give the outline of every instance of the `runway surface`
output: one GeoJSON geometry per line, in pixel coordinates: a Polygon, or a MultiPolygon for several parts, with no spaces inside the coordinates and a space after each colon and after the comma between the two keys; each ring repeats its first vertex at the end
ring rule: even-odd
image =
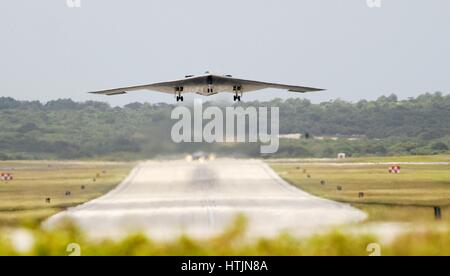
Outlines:
{"type": "Polygon", "coordinates": [[[283,180],[264,162],[257,160],[220,159],[212,162],[160,161],[162,162],[151,161],[139,164],[131,173],[115,190],[100,198],[51,217],[45,224],[46,227],[55,225],[66,218],[70,218],[92,237],[116,237],[135,232],[143,232],[155,239],[173,239],[184,233],[200,239],[222,233],[238,214],[244,214],[248,220],[248,236],[253,237],[271,237],[277,235],[282,231],[295,235],[309,235],[338,225],[361,221],[367,217],[364,213],[348,205],[318,198],[291,186],[283,180]]]}

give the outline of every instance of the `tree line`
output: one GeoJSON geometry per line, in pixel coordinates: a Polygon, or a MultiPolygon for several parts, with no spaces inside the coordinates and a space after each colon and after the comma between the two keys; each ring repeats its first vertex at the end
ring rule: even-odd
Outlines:
{"type": "MultiPolygon", "coordinates": [[[[136,159],[149,158],[161,155],[171,155],[189,153],[199,150],[228,154],[251,156],[259,156],[259,146],[252,144],[174,144],[170,139],[170,132],[174,121],[170,120],[171,111],[177,105],[163,104],[135,103],[120,107],[113,107],[103,102],[77,102],[67,99],[56,100],[45,103],[34,101],[20,101],[10,98],[0,97],[0,159],[76,159],[85,158],[136,159]]],[[[276,156],[305,157],[333,157],[338,152],[347,152],[352,155],[433,154],[447,152],[450,144],[450,96],[439,93],[427,94],[401,101],[394,95],[381,97],[373,101],[363,100],[355,103],[339,100],[316,104],[304,99],[275,100],[268,102],[256,102],[242,103],[243,106],[278,106],[280,110],[280,134],[302,133],[305,140],[282,140],[280,150],[276,156]]]]}

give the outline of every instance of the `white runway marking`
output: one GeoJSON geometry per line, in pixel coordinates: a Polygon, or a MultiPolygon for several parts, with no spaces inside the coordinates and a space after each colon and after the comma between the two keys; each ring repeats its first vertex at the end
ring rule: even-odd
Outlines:
{"type": "Polygon", "coordinates": [[[244,214],[249,220],[249,237],[272,237],[283,231],[296,235],[309,235],[333,226],[361,221],[367,217],[364,213],[348,205],[318,198],[293,187],[280,178],[271,168],[261,161],[251,160],[223,159],[205,163],[180,161],[157,162],[151,161],[143,163],[136,167],[125,181],[113,191],[100,198],[51,217],[44,226],[51,226],[68,217],[94,237],[116,237],[138,231],[144,232],[157,239],[168,239],[175,238],[184,233],[195,237],[202,238],[220,233],[228,226],[238,214],[244,214]]]}

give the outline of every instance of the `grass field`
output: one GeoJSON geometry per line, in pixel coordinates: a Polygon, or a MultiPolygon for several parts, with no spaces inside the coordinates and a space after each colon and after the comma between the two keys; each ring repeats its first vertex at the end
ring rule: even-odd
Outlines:
{"type": "Polygon", "coordinates": [[[350,158],[344,159],[324,158],[320,159],[320,158],[294,159],[278,159],[268,160],[269,163],[293,163],[297,162],[306,163],[370,163],[393,163],[397,162],[401,163],[405,162],[414,163],[439,163],[443,162],[450,163],[450,155],[431,155],[427,156],[415,155],[410,155],[406,156],[385,156],[363,157],[350,158]]]}
{"type": "Polygon", "coordinates": [[[388,165],[375,163],[384,162],[443,162],[447,157],[434,157],[412,158],[369,158],[353,160],[349,159],[341,164],[335,164],[303,162],[302,160],[277,162],[271,161],[270,165],[285,179],[292,184],[306,191],[316,195],[338,201],[350,203],[368,213],[370,221],[429,221],[434,220],[434,206],[442,206],[443,214],[443,220],[450,222],[450,166],[438,164],[418,165],[404,164],[400,174],[388,174],[388,165]],[[375,162],[371,165],[359,164],[364,162],[375,162]],[[339,185],[343,190],[338,190],[339,185]],[[361,198],[360,193],[365,193],[361,198]]]}
{"type": "Polygon", "coordinates": [[[369,157],[364,157],[352,158],[341,161],[344,162],[350,162],[354,163],[365,162],[383,163],[388,162],[407,162],[420,163],[424,162],[429,163],[450,162],[450,155],[434,155],[426,156],[412,155],[407,156],[391,156],[369,157]]]}
{"type": "Polygon", "coordinates": [[[0,226],[9,226],[21,223],[36,223],[56,213],[69,207],[75,206],[98,197],[111,190],[124,179],[131,169],[132,164],[126,163],[82,162],[29,161],[21,161],[17,162],[0,162],[0,173],[11,173],[15,179],[11,181],[0,181],[0,226]],[[65,194],[70,191],[70,195],[65,194]]]}

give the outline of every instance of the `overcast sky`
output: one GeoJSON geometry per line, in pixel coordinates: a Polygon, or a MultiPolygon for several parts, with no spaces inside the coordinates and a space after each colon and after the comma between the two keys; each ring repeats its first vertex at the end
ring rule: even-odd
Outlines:
{"type": "MultiPolygon", "coordinates": [[[[450,92],[450,0],[381,0],[382,8],[369,8],[366,0],[113,0],[81,0],[81,8],[68,8],[65,0],[5,0],[0,2],[0,96],[10,96],[17,99],[46,101],[61,98],[70,98],[77,101],[88,100],[107,101],[115,106],[133,102],[174,102],[173,96],[148,91],[113,97],[90,95],[87,91],[158,82],[211,71],[251,79],[325,88],[329,90],[313,95],[298,95],[316,102],[339,98],[355,101],[363,98],[372,99],[392,93],[404,98],[435,91],[450,92]]],[[[274,90],[252,93],[244,99],[263,99],[296,97],[296,94],[274,90]]]]}

